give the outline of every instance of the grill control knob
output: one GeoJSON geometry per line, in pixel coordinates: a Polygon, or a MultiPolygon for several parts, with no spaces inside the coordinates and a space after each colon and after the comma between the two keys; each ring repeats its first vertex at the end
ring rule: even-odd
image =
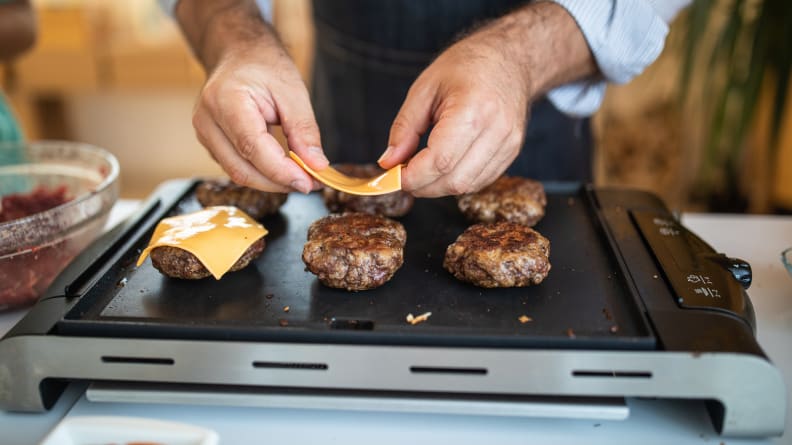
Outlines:
{"type": "Polygon", "coordinates": [[[726,257],[730,264],[727,267],[738,282],[742,285],[744,289],[748,289],[752,282],[752,270],[750,264],[743,260],[736,258],[732,258],[726,257]]]}
{"type": "Polygon", "coordinates": [[[728,270],[741,285],[744,289],[748,289],[752,282],[752,270],[750,264],[744,260],[737,258],[728,257],[722,254],[709,256],[708,259],[718,264],[728,270]]]}

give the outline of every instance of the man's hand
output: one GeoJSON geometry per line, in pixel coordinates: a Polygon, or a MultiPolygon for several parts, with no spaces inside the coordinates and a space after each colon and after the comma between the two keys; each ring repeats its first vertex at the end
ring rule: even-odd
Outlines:
{"type": "Polygon", "coordinates": [[[271,29],[262,21],[254,2],[181,0],[177,8],[177,16],[187,38],[207,70],[208,76],[194,111],[193,123],[199,140],[235,183],[267,191],[284,191],[297,190],[307,194],[316,185],[311,177],[290,158],[270,132],[270,125],[281,125],[287,138],[289,149],[294,151],[314,169],[321,170],[329,164],[321,149],[320,136],[307,91],[298,71],[271,29]]]}
{"type": "Polygon", "coordinates": [[[522,145],[530,102],[539,95],[555,86],[596,73],[596,67],[585,40],[575,22],[561,6],[544,2],[529,5],[496,20],[448,48],[414,82],[391,128],[388,148],[378,162],[385,169],[410,160],[402,173],[402,187],[417,196],[433,197],[474,192],[491,183],[503,173],[518,155],[522,145]],[[427,147],[409,159],[417,151],[419,139],[431,126],[427,147]]]}

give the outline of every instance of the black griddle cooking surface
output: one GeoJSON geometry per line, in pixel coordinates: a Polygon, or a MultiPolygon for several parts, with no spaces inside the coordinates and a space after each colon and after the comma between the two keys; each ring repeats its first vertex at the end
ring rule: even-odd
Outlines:
{"type": "MultiPolygon", "coordinates": [[[[166,278],[153,268],[149,259],[138,269],[133,264],[151,235],[150,231],[103,276],[57,326],[59,334],[126,337],[213,339],[253,341],[287,341],[343,343],[444,345],[504,347],[635,349],[655,349],[655,338],[627,288],[582,187],[548,186],[547,215],[535,228],[551,240],[551,271],[544,283],[530,288],[483,289],[459,282],[441,267],[445,249],[469,224],[458,211],[454,198],[417,200],[412,212],[401,220],[408,233],[404,264],[391,281],[376,290],[350,292],[324,287],[305,269],[300,256],[309,224],[327,214],[319,196],[292,194],[279,214],[262,221],[269,231],[265,253],[247,268],[227,275],[221,280],[207,279],[191,281],[166,278]],[[408,312],[417,315],[431,311],[428,321],[414,326],[405,322],[408,312]],[[523,324],[517,319],[524,314],[533,320],[523,324]]],[[[174,208],[171,215],[201,208],[190,191],[174,208]]]]}

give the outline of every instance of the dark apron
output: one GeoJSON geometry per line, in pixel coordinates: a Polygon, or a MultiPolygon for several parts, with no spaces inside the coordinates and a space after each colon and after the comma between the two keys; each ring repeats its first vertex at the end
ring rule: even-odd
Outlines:
{"type": "MultiPolygon", "coordinates": [[[[331,162],[373,163],[382,153],[387,145],[390,127],[413,81],[438,53],[462,33],[484,20],[501,16],[526,1],[508,0],[313,0],[316,29],[316,48],[312,88],[315,111],[322,135],[323,146],[331,162]]],[[[591,140],[589,120],[565,116],[544,98],[532,104],[525,144],[520,155],[509,169],[509,173],[544,180],[591,181],[591,140]]],[[[426,146],[424,137],[419,148],[426,146]]]]}

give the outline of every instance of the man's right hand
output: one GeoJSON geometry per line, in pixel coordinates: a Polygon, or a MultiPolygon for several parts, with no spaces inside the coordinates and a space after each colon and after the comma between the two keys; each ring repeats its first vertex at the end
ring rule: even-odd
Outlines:
{"type": "Polygon", "coordinates": [[[291,159],[270,132],[270,126],[280,124],[286,136],[289,149],[296,152],[312,169],[321,170],[329,165],[321,148],[320,135],[306,88],[296,67],[271,29],[261,18],[254,3],[242,1],[217,1],[181,0],[177,8],[177,16],[187,38],[206,69],[208,76],[194,111],[193,122],[198,139],[235,183],[262,190],[282,192],[296,190],[306,194],[316,187],[310,176],[291,159]]]}

